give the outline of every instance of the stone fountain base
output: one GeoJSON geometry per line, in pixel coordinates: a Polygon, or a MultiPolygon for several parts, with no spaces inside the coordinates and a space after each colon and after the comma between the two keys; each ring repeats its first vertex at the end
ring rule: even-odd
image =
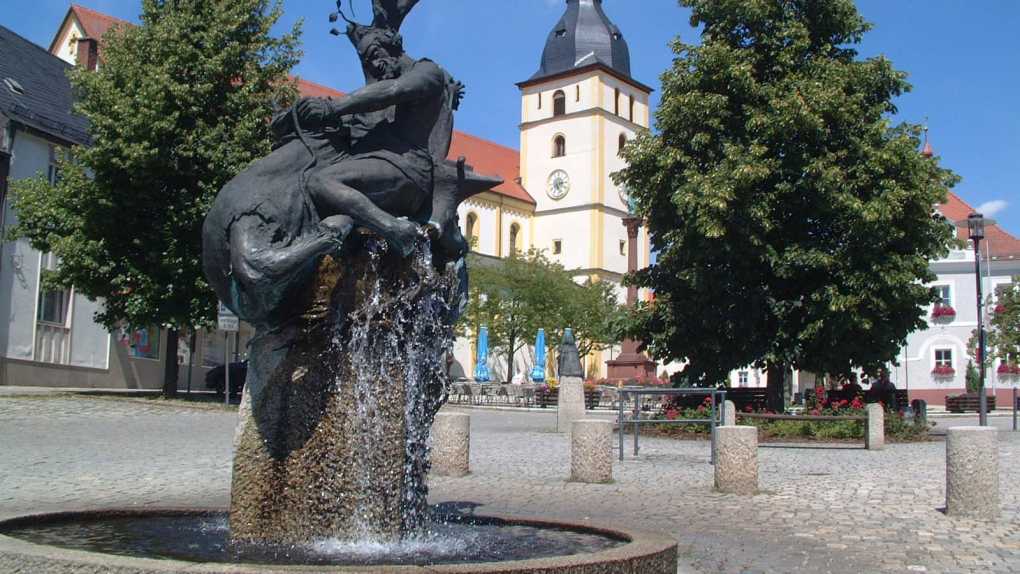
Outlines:
{"type": "Polygon", "coordinates": [[[509,526],[523,526],[601,536],[618,541],[617,546],[599,552],[500,562],[462,563],[442,565],[376,566],[337,566],[269,565],[196,562],[123,556],[37,544],[19,538],[19,532],[27,528],[65,523],[95,523],[128,517],[191,516],[200,520],[214,511],[192,510],[139,511],[135,510],[51,514],[20,517],[0,522],[0,572],[44,572],[51,574],[285,574],[304,573],[335,574],[472,574],[674,574],[677,570],[677,545],[673,538],[618,529],[609,530],[561,523],[532,520],[506,520],[501,522],[509,526]]]}

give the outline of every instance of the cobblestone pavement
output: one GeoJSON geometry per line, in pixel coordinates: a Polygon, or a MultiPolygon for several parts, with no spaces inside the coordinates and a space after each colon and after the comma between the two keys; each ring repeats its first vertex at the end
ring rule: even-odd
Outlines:
{"type": "MultiPolygon", "coordinates": [[[[1000,462],[1004,517],[994,523],[946,518],[938,509],[944,504],[945,445],[941,442],[887,446],[884,451],[868,452],[855,445],[783,447],[769,444],[759,449],[762,495],[745,497],[714,493],[707,442],[643,439],[640,457],[632,457],[628,439],[625,463],[616,463],[613,485],[568,484],[569,458],[567,437],[553,433],[556,414],[469,410],[472,417],[472,474],[466,477],[433,479],[431,500],[485,513],[556,518],[673,533],[681,545],[682,569],[708,573],[1020,572],[1020,498],[1014,485],[1020,484],[1020,433],[1000,433],[1000,462]]],[[[0,515],[73,508],[143,506],[225,506],[228,500],[230,444],[235,415],[228,412],[75,397],[0,398],[0,515]]],[[[971,424],[967,419],[948,421],[948,425],[971,424]]]]}

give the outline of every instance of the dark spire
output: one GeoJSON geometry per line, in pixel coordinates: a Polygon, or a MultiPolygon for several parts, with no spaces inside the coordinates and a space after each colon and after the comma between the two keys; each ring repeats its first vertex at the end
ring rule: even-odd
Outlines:
{"type": "Polygon", "coordinates": [[[619,28],[611,22],[602,9],[602,0],[567,0],[567,8],[565,13],[549,35],[543,53],[539,70],[529,81],[554,75],[597,63],[602,64],[629,78],[630,74],[630,58],[628,46],[619,28]]]}

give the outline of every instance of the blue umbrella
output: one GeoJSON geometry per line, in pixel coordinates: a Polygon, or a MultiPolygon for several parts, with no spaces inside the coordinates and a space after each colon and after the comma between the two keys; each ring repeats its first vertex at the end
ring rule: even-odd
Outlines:
{"type": "Polygon", "coordinates": [[[487,364],[488,358],[488,327],[483,325],[479,330],[477,350],[477,362],[474,374],[474,379],[479,382],[488,382],[491,378],[489,369],[487,364]]]}
{"type": "Polygon", "coordinates": [[[531,374],[531,377],[534,382],[545,382],[545,367],[546,357],[545,330],[540,328],[537,333],[535,345],[535,365],[531,374]]]}

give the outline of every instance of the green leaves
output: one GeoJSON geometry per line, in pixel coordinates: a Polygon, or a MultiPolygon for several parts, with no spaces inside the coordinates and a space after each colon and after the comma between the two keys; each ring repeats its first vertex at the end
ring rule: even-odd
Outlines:
{"type": "Polygon", "coordinates": [[[628,325],[628,334],[644,341],[657,359],[683,361],[691,378],[719,381],[733,369],[751,364],[780,363],[833,375],[894,360],[907,334],[924,325],[923,312],[932,295],[922,284],[933,279],[927,263],[947,253],[953,231],[931,212],[958,178],[918,153],[919,126],[888,126],[894,98],[911,87],[884,57],[858,61],[854,47],[868,27],[849,0],[683,0],[703,29],[701,46],[674,43],[675,64],[663,74],[663,102],[656,115],[657,134],[644,134],[623,151],[629,166],[614,177],[628,187],[648,227],[658,263],[628,280],[656,292],[656,304],[643,307],[628,325]]]}
{"type": "Polygon", "coordinates": [[[268,122],[276,103],[285,103],[294,98],[295,88],[286,75],[299,59],[298,27],[278,39],[268,33],[281,14],[280,4],[264,0],[237,0],[230,2],[143,0],[141,27],[117,26],[103,38],[103,59],[97,72],[76,68],[70,78],[78,93],[77,111],[89,119],[93,146],[74,150],[74,162],[64,162],[62,182],[51,188],[42,178],[17,182],[12,190],[19,221],[11,233],[27,238],[36,248],[53,251],[62,261],[54,279],[106,304],[97,319],[110,327],[122,321],[132,325],[159,324],[184,328],[209,324],[215,316],[215,296],[207,286],[201,268],[201,228],[204,216],[219,189],[252,161],[268,153],[272,142],[268,122]]]}

